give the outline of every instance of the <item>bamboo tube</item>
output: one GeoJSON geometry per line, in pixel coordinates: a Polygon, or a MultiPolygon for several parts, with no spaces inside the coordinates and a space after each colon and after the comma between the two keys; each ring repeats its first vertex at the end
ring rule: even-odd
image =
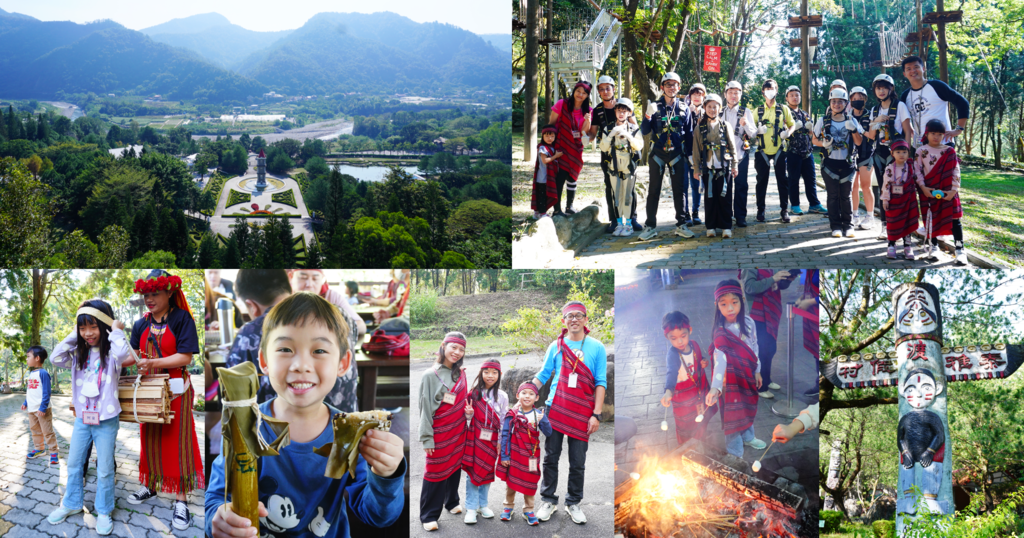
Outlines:
{"type": "Polygon", "coordinates": [[[253,527],[259,529],[259,509],[257,461],[256,456],[249,451],[242,437],[240,429],[236,421],[232,420],[230,424],[232,443],[234,450],[234,459],[229,470],[232,480],[230,510],[238,515],[249,519],[253,527]]]}

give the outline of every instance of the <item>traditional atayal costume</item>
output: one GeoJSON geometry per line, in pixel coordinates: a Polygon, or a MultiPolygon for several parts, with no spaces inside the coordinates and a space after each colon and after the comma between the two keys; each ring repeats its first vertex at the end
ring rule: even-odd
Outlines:
{"type": "MultiPolygon", "coordinates": [[[[171,493],[185,493],[206,487],[192,409],[195,394],[190,382],[187,365],[149,373],[169,375],[173,393],[175,386],[184,387],[184,393],[175,393],[171,405],[175,416],[169,424],[140,423],[141,450],[139,481],[150,490],[171,493]]],[[[179,353],[191,354],[199,353],[196,325],[181,288],[182,282],[179,276],[161,276],[156,278],[136,281],[134,292],[142,294],[163,290],[171,291],[170,309],[160,323],[154,320],[151,313],[146,313],[132,328],[131,347],[138,350],[142,359],[164,358],[179,353]]]]}
{"type": "Polygon", "coordinates": [[[771,368],[774,356],[777,350],[777,342],[782,310],[781,291],[777,283],[773,279],[774,271],[768,269],[738,270],[738,276],[743,284],[750,307],[750,318],[755,322],[758,346],[757,355],[760,362],[763,381],[763,390],[767,391],[771,381],[771,368]]]}
{"type": "Polygon", "coordinates": [[[886,166],[883,178],[883,185],[881,191],[881,199],[888,202],[888,208],[884,209],[887,239],[891,247],[899,240],[907,238],[917,230],[919,226],[918,190],[915,178],[919,172],[916,168],[913,161],[907,160],[902,167],[893,162],[886,166]]]}
{"type": "MultiPolygon", "coordinates": [[[[557,152],[555,145],[548,145],[543,142],[543,135],[538,146],[531,195],[531,208],[538,213],[545,213],[558,202],[558,194],[556,186],[556,179],[559,167],[557,158],[546,164],[541,159],[541,155],[545,155],[550,158],[557,152]]],[[[541,132],[555,132],[557,129],[546,128],[541,132]]]]}
{"type": "MultiPolygon", "coordinates": [[[[459,472],[462,467],[466,444],[467,426],[465,418],[465,409],[468,398],[467,384],[465,370],[460,369],[459,378],[452,386],[451,375],[443,375],[436,363],[425,376],[435,376],[440,382],[438,394],[429,394],[425,396],[435,403],[438,395],[442,395],[441,402],[432,415],[433,441],[432,454],[427,454],[421,494],[421,507],[420,520],[425,523],[437,521],[443,507],[450,510],[459,505],[458,487],[461,476],[459,472]]],[[[446,336],[442,343],[442,358],[445,345],[455,343],[465,346],[466,340],[453,336],[446,336]]],[[[427,412],[421,408],[421,413],[427,412]]]]}
{"type": "MultiPolygon", "coordinates": [[[[722,412],[722,420],[728,453],[743,458],[743,443],[755,443],[753,424],[759,400],[755,376],[759,367],[756,348],[756,339],[747,336],[754,344],[753,348],[738,334],[742,334],[738,324],[743,323],[748,330],[753,329],[754,323],[749,317],[737,318],[735,332],[728,327],[716,326],[713,333],[713,343],[708,353],[716,358],[713,387],[721,391],[719,405],[722,412]],[[724,359],[724,380],[722,373],[721,359],[724,359]]],[[[725,294],[734,294],[738,296],[743,292],[739,286],[729,283],[717,287],[715,293],[715,303],[725,294]]]]}
{"type": "MultiPolygon", "coordinates": [[[[533,501],[541,475],[539,460],[540,432],[536,419],[537,413],[535,408],[528,412],[509,408],[504,418],[507,428],[507,444],[502,445],[502,460],[510,462],[508,466],[498,465],[497,477],[506,482],[508,489],[505,507],[510,508],[509,498],[514,502],[514,491],[524,495],[524,512],[532,512],[533,501]],[[532,421],[527,416],[532,413],[536,420],[532,421]]],[[[530,382],[522,384],[529,390],[538,390],[530,382]]]]}
{"type": "MultiPolygon", "coordinates": [[[[685,368],[687,374],[686,379],[680,381],[677,369],[674,373],[670,365],[669,376],[673,376],[672,405],[677,441],[681,445],[691,438],[703,439],[707,429],[710,419],[717,414],[717,405],[709,408],[705,407],[705,398],[710,388],[705,371],[701,365],[703,356],[700,344],[691,339],[690,344],[693,356],[692,363],[687,363],[682,352],[670,346],[669,354],[674,353],[678,356],[680,370],[685,368]],[[703,414],[704,418],[700,423],[696,422],[698,414],[703,414]]],[[[684,326],[685,329],[690,330],[690,326],[684,326]]]]}
{"type": "MultiPolygon", "coordinates": [[[[502,419],[491,405],[481,395],[480,399],[473,400],[474,415],[468,433],[462,463],[462,468],[467,474],[472,484],[476,486],[481,486],[493,482],[495,477],[495,466],[497,461],[500,432],[502,419]]],[[[500,365],[492,361],[484,363],[481,369],[490,368],[500,369],[500,365]]]]}
{"type": "MultiPolygon", "coordinates": [[[[571,96],[560,101],[551,109],[558,114],[555,149],[562,152],[563,156],[559,158],[558,174],[555,176],[557,189],[556,198],[556,214],[561,213],[561,193],[564,185],[566,189],[566,209],[572,207],[578,177],[582,169],[584,147],[582,141],[582,126],[584,121],[578,117],[574,108],[575,99],[571,96]]],[[[587,91],[589,97],[589,85],[587,91]]]]}

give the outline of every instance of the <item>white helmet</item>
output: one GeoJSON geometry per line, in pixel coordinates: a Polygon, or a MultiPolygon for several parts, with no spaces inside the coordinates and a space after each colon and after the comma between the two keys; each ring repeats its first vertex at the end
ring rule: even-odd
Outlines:
{"type": "Polygon", "coordinates": [[[719,106],[722,106],[722,99],[718,94],[712,93],[705,97],[703,104],[705,106],[710,102],[717,102],[719,106]]]}
{"type": "Polygon", "coordinates": [[[634,109],[634,105],[630,98],[621,97],[616,102],[616,107],[621,106],[627,107],[631,113],[634,109]]]}
{"type": "Polygon", "coordinates": [[[615,87],[615,80],[609,76],[605,75],[600,77],[599,78],[596,86],[598,87],[603,84],[609,84],[615,87]]]}
{"type": "Polygon", "coordinates": [[[801,91],[799,87],[795,85],[792,85],[787,88],[786,92],[787,96],[789,92],[794,91],[800,92],[801,91]]]}
{"type": "Polygon", "coordinates": [[[728,82],[725,88],[726,92],[731,89],[737,89],[741,91],[742,93],[743,89],[741,84],[737,81],[733,80],[728,82]]]}
{"type": "Polygon", "coordinates": [[[859,93],[864,94],[866,98],[868,94],[867,91],[862,87],[860,86],[856,86],[850,90],[850,94],[851,96],[854,94],[859,93]]]}
{"type": "Polygon", "coordinates": [[[661,84],[663,84],[669,80],[673,80],[681,84],[681,79],[677,73],[673,72],[668,72],[664,74],[661,80],[661,84]]]}
{"type": "Polygon", "coordinates": [[[829,99],[836,99],[849,100],[848,95],[846,90],[842,88],[835,88],[830,91],[829,99]]]}
{"type": "Polygon", "coordinates": [[[881,81],[887,82],[889,84],[894,88],[895,86],[893,78],[887,74],[883,73],[876,76],[873,81],[872,86],[881,81]]]}
{"type": "Polygon", "coordinates": [[[848,88],[844,80],[836,79],[831,83],[830,87],[839,86],[844,89],[848,88]]]}

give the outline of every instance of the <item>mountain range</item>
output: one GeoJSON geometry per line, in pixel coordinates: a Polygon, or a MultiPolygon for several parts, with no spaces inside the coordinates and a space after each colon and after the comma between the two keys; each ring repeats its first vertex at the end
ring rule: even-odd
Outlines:
{"type": "MultiPolygon", "coordinates": [[[[285,94],[323,94],[356,91],[378,95],[397,92],[429,94],[483,90],[495,92],[503,89],[509,68],[507,52],[468,31],[442,23],[417,23],[395,13],[354,14],[318,13],[296,31],[256,32],[234,25],[220,14],[210,13],[173,20],[135,32],[109,19],[82,25],[67,21],[44,21],[0,10],[0,85],[0,95],[11,98],[48,98],[62,92],[162,94],[165,99],[245,100],[249,96],[258,97],[270,89],[285,94]]],[[[489,41],[500,41],[500,34],[489,41]]]]}

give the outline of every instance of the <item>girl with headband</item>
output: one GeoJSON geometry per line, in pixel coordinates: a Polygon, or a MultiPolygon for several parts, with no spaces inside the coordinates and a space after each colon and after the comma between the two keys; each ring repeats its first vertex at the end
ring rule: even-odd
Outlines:
{"type": "Polygon", "coordinates": [[[766,442],[755,438],[753,426],[759,399],[757,389],[761,384],[760,366],[755,323],[745,312],[743,293],[738,280],[730,279],[719,283],[715,292],[715,312],[713,326],[713,343],[710,349],[714,357],[712,387],[705,400],[709,407],[716,404],[722,396],[722,419],[727,452],[742,459],[745,444],[757,450],[766,448],[766,442]]]}
{"type": "Polygon", "coordinates": [[[140,488],[126,499],[135,506],[157,495],[157,490],[176,494],[171,522],[175,529],[184,530],[191,525],[192,517],[186,503],[187,495],[190,491],[206,488],[191,404],[195,398],[187,369],[194,355],[199,352],[196,324],[183,292],[181,278],[170,274],[163,270],[153,270],[147,277],[136,281],[134,291],[142,296],[148,311],[133,326],[130,342],[138,357],[139,373],[143,375],[166,374],[170,376],[170,386],[173,398],[171,406],[175,416],[169,424],[140,423],[141,452],[139,470],[140,488]]]}
{"type": "Polygon", "coordinates": [[[122,322],[114,320],[113,310],[105,301],[90,300],[82,303],[77,313],[76,325],[68,336],[55,348],[52,359],[55,366],[72,369],[72,399],[75,409],[75,422],[69,450],[66,491],[59,506],[46,519],[52,525],[60,524],[67,516],[83,511],[84,470],[90,445],[95,444],[97,456],[97,486],[95,500],[96,530],[101,535],[109,535],[113,529],[111,514],[115,506],[114,492],[115,482],[115,447],[121,409],[117,389],[120,367],[134,364],[122,322]]]}
{"type": "Polygon", "coordinates": [[[466,338],[461,332],[448,332],[444,338],[438,351],[435,364],[422,374],[419,399],[420,415],[420,440],[426,453],[426,463],[420,498],[420,519],[426,531],[438,530],[438,520],[444,507],[453,514],[460,514],[463,510],[459,500],[458,488],[461,476],[460,470],[466,445],[467,423],[473,418],[474,410],[468,399],[467,382],[462,366],[466,347],[466,338]]]}
{"type": "Polygon", "coordinates": [[[468,426],[465,451],[463,457],[462,468],[466,473],[466,515],[464,520],[466,524],[477,523],[477,514],[485,518],[493,518],[494,514],[488,506],[488,495],[490,484],[494,481],[501,422],[509,406],[508,395],[500,389],[501,379],[501,364],[495,359],[488,359],[481,367],[469,396],[473,409],[472,419],[468,426]]]}
{"type": "Polygon", "coordinates": [[[691,438],[703,440],[710,420],[717,412],[717,406],[705,408],[704,399],[710,390],[705,369],[709,363],[703,356],[700,344],[691,338],[692,330],[689,319],[685,314],[674,310],[663,317],[663,333],[671,344],[667,357],[668,371],[666,376],[665,391],[660,403],[665,407],[672,407],[675,420],[677,442],[681,445],[691,438]]]}

